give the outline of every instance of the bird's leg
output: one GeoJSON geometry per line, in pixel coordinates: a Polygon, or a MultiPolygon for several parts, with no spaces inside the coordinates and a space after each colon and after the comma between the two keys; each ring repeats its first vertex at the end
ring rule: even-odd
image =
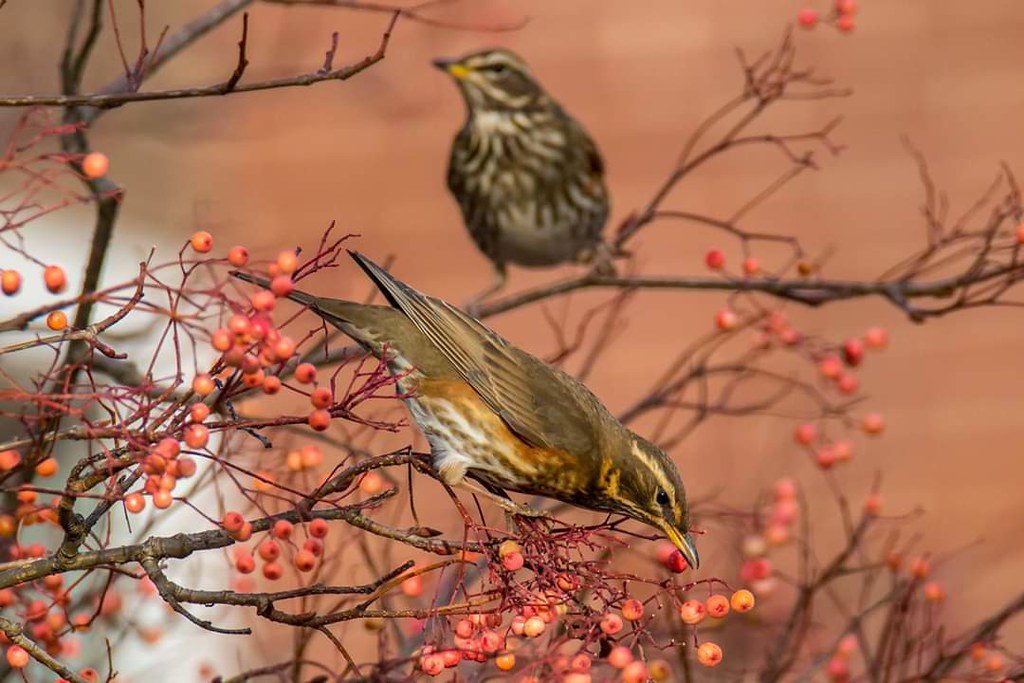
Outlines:
{"type": "Polygon", "coordinates": [[[475,315],[485,300],[489,298],[504,288],[507,282],[507,271],[504,264],[495,264],[495,281],[491,286],[479,293],[473,296],[467,304],[466,309],[471,315],[475,315]]]}
{"type": "Polygon", "coordinates": [[[543,517],[546,513],[523,505],[518,504],[506,496],[495,493],[479,483],[466,477],[459,484],[459,486],[473,493],[484,497],[490,500],[500,507],[509,514],[514,516],[537,517],[543,517]]]}

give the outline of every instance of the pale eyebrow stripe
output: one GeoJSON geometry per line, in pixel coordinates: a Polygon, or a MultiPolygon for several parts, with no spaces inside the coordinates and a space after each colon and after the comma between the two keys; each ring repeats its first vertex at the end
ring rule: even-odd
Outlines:
{"type": "Polygon", "coordinates": [[[673,494],[677,494],[675,486],[669,479],[665,477],[660,467],[656,467],[654,462],[648,454],[635,443],[630,447],[634,455],[644,463],[663,489],[667,492],[671,491],[673,494]]]}

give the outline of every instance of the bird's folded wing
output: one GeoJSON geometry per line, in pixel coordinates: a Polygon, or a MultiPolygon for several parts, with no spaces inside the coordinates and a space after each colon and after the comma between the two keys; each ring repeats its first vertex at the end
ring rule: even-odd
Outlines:
{"type": "Polygon", "coordinates": [[[474,389],[488,406],[503,419],[513,432],[532,446],[562,450],[576,454],[591,452],[596,449],[590,402],[597,402],[585,388],[572,386],[573,380],[535,358],[517,349],[478,321],[443,301],[427,297],[396,279],[371,261],[357,254],[352,255],[380,287],[392,304],[405,313],[474,389]]]}

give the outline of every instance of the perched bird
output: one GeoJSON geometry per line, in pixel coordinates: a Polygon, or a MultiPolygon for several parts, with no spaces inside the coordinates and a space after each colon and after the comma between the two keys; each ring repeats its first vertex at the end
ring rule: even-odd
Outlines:
{"type": "MultiPolygon", "coordinates": [[[[378,358],[383,357],[397,380],[414,421],[429,441],[434,467],[448,485],[461,485],[494,498],[509,510],[521,511],[502,493],[506,490],[552,498],[589,509],[622,514],[662,530],[694,568],[698,567],[698,554],[690,534],[686,495],[675,465],[658,447],[624,427],[583,384],[508,342],[476,319],[441,300],[421,294],[358,253],[349,252],[387,299],[391,306],[378,306],[313,296],[296,290],[288,295],[351,337],[378,358]]],[[[237,271],[239,278],[267,288],[268,280],[237,271]]]]}
{"type": "Polygon", "coordinates": [[[552,99],[532,76],[523,60],[509,51],[497,49],[473,53],[458,59],[437,59],[433,64],[453,77],[467,105],[467,119],[453,141],[447,177],[448,186],[460,206],[464,222],[479,249],[492,261],[498,277],[494,286],[477,297],[482,300],[505,285],[507,264],[548,266],[570,261],[595,262],[607,271],[611,266],[600,237],[609,211],[609,200],[603,179],[604,167],[600,154],[587,132],[552,99]]]}

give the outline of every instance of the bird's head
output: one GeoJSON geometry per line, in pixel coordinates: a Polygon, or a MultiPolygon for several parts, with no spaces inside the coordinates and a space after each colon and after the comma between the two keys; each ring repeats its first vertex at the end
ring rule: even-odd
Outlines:
{"type": "Polygon", "coordinates": [[[699,566],[699,556],[692,537],[689,532],[689,514],[685,490],[675,465],[659,447],[638,436],[632,435],[628,446],[630,451],[618,465],[613,481],[608,481],[609,493],[619,511],[662,531],[683,555],[694,570],[699,566]]]}
{"type": "Polygon", "coordinates": [[[512,52],[502,49],[490,49],[472,53],[456,59],[435,59],[432,64],[450,75],[459,87],[471,112],[498,111],[516,111],[530,109],[547,103],[547,98],[543,90],[533,77],[524,61],[512,52]]]}

